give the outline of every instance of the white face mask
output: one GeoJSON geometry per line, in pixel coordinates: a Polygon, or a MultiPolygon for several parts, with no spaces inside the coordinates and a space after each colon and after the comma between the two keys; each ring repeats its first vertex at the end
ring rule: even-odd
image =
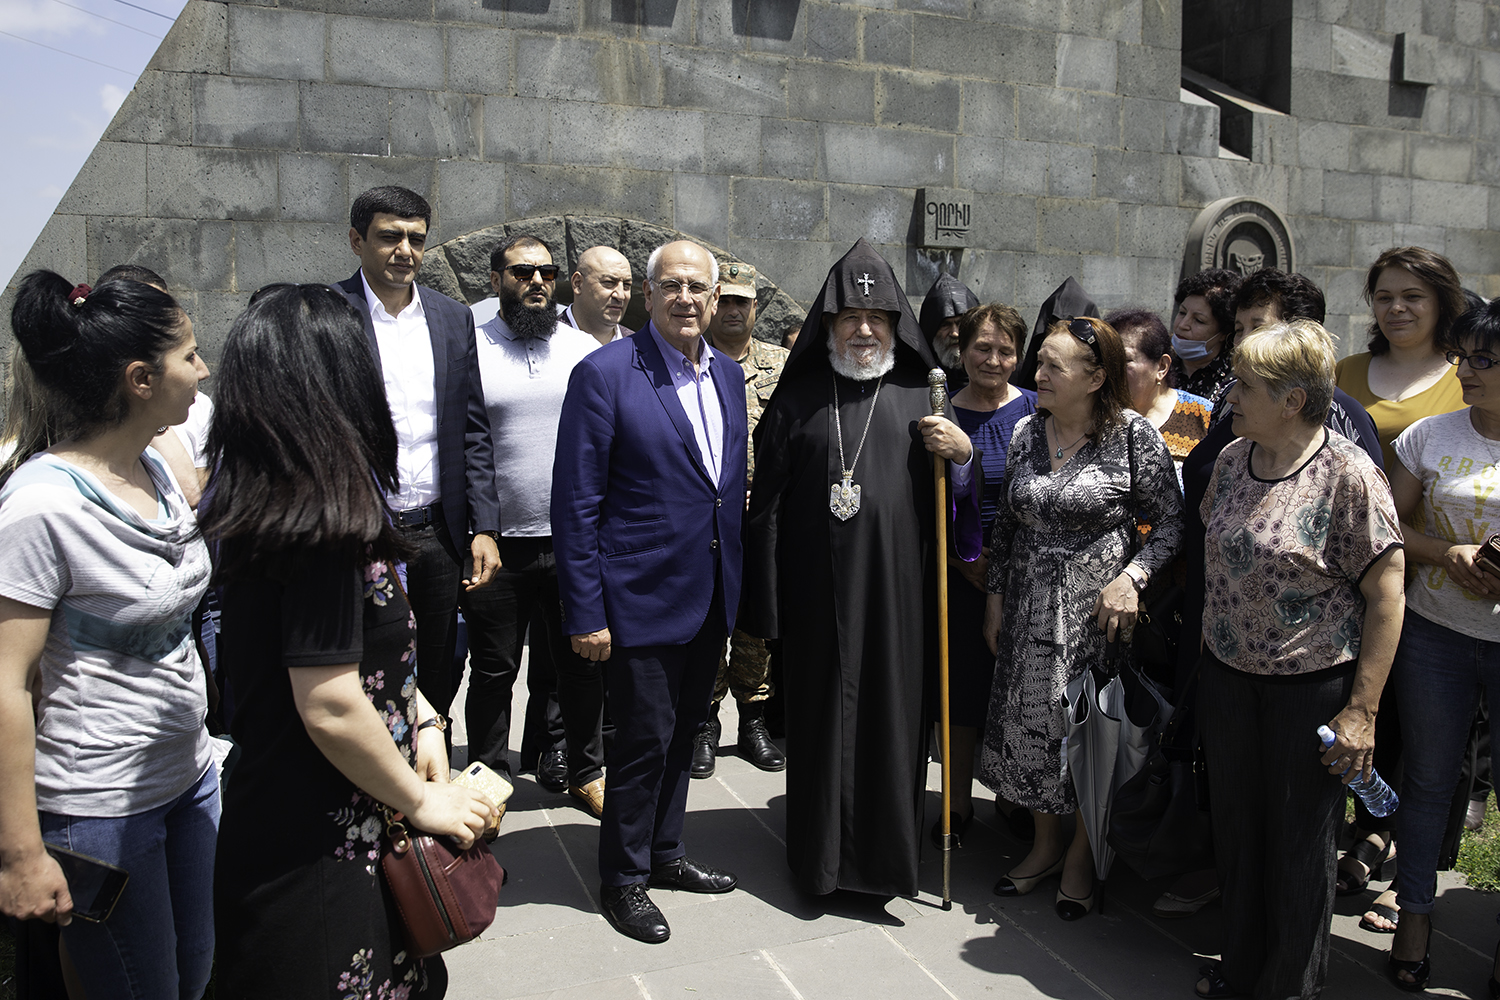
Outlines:
{"type": "Polygon", "coordinates": [[[1211,355],[1209,344],[1221,335],[1217,334],[1206,341],[1188,340],[1173,334],[1171,340],[1174,353],[1183,361],[1189,361],[1205,359],[1211,355]]]}

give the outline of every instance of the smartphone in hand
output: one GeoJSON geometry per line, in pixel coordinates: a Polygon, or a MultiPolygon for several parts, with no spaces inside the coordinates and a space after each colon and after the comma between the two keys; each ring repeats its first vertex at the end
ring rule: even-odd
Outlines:
{"type": "Polygon", "coordinates": [[[71,850],[47,842],[45,847],[50,856],[58,863],[65,877],[74,906],[72,916],[91,922],[103,922],[108,919],[123,892],[130,875],[125,869],[71,850]]]}

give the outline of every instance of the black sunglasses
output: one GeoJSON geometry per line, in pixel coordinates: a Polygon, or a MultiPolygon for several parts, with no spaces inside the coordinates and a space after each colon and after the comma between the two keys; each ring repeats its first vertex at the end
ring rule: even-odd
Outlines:
{"type": "Polygon", "coordinates": [[[1093,325],[1085,317],[1073,317],[1068,322],[1068,330],[1074,336],[1091,347],[1097,359],[1102,360],[1102,356],[1093,325]]]}
{"type": "Polygon", "coordinates": [[[1453,366],[1461,366],[1466,360],[1473,371],[1481,371],[1486,370],[1499,363],[1500,359],[1474,354],[1464,354],[1454,349],[1445,353],[1446,360],[1453,366]]]}
{"type": "Polygon", "coordinates": [[[554,281],[560,272],[559,266],[552,264],[545,265],[515,264],[505,268],[517,281],[529,281],[535,273],[539,272],[543,281],[554,281]]]}

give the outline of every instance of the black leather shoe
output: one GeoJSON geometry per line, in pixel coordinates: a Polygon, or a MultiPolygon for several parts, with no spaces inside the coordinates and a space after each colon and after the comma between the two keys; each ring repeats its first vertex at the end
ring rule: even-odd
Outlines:
{"type": "Polygon", "coordinates": [[[621,887],[601,886],[601,907],[608,922],[618,931],[624,935],[646,943],[663,943],[670,937],[670,929],[663,915],[650,898],[645,884],[635,883],[621,887]]]}
{"type": "Polygon", "coordinates": [[[740,704],[739,709],[739,724],[738,747],[741,756],[759,769],[769,772],[778,772],[786,769],[786,758],[773,742],[768,731],[760,704],[740,704]]]}
{"type": "Polygon", "coordinates": [[[566,790],[568,782],[568,765],[566,749],[560,747],[553,747],[543,752],[539,760],[537,771],[537,779],[539,784],[548,791],[559,792],[566,790]]]}
{"type": "Polygon", "coordinates": [[[722,728],[717,718],[717,706],[714,706],[708,721],[703,724],[695,735],[689,775],[693,778],[707,778],[714,775],[716,768],[716,755],[722,728]]]}
{"type": "Polygon", "coordinates": [[[684,857],[653,869],[650,876],[649,885],[654,888],[668,888],[701,893],[724,893],[733,890],[737,884],[737,877],[729,872],[711,867],[684,857]]]}

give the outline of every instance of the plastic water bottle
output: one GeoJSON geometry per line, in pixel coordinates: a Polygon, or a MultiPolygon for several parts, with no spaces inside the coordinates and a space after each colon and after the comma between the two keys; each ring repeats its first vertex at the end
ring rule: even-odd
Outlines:
{"type": "MultiPolygon", "coordinates": [[[[1399,799],[1397,795],[1373,768],[1369,780],[1352,782],[1348,785],[1358,796],[1372,816],[1379,818],[1390,815],[1399,806],[1399,799]]],[[[1336,733],[1325,724],[1318,727],[1317,733],[1324,751],[1332,747],[1336,739],[1336,733]]]]}

